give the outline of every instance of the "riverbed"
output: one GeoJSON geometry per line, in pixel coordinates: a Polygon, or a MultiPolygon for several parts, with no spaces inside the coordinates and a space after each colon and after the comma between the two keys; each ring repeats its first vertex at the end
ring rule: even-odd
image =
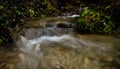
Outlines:
{"type": "Polygon", "coordinates": [[[40,18],[35,19],[31,20],[33,19],[27,21],[26,24],[17,37],[17,39],[15,43],[16,47],[17,48],[9,49],[4,49],[0,50],[0,69],[118,69],[120,68],[119,63],[120,65],[120,51],[119,53],[120,47],[120,39],[115,37],[111,35],[105,35],[85,34],[79,34],[75,32],[74,33],[75,21],[76,21],[75,17],[69,16],[70,17],[60,16],[58,17],[40,18]]]}

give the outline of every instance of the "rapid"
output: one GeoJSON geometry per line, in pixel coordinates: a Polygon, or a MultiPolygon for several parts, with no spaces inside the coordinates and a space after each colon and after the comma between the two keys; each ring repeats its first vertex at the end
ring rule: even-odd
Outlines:
{"type": "Polygon", "coordinates": [[[74,14],[76,15],[67,16],[51,17],[43,18],[35,20],[29,20],[26,25],[22,32],[22,33],[19,34],[18,39],[15,43],[16,43],[17,49],[14,50],[10,52],[8,50],[4,51],[1,50],[0,53],[0,69],[117,69],[119,68],[120,60],[118,57],[120,57],[120,52],[117,51],[117,47],[119,47],[120,43],[120,39],[112,36],[101,35],[87,34],[79,34],[74,32],[74,27],[76,26],[75,21],[76,21],[76,17],[79,17],[79,15],[74,14]]]}

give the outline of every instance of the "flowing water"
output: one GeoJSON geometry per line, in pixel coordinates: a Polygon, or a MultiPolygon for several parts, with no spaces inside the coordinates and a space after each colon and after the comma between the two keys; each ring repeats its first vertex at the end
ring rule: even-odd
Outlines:
{"type": "Polygon", "coordinates": [[[112,36],[100,35],[83,35],[77,34],[75,33],[73,28],[75,27],[75,19],[72,17],[76,16],[75,14],[74,16],[64,17],[58,17],[46,18],[29,21],[28,22],[23,30],[21,35],[20,35],[18,40],[16,41],[17,49],[11,51],[7,50],[0,50],[0,69],[118,69],[120,68],[119,63],[120,65],[120,54],[119,49],[120,43],[120,39],[112,36]]]}

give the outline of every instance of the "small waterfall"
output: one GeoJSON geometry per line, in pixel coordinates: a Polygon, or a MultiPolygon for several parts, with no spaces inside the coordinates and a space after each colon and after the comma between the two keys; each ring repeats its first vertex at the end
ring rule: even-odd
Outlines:
{"type": "MultiPolygon", "coordinates": [[[[81,53],[82,56],[84,53],[88,53],[89,57],[96,57],[98,54],[98,56],[105,52],[106,51],[105,47],[101,47],[98,45],[96,45],[88,41],[80,39],[75,38],[69,35],[63,35],[61,36],[42,36],[38,38],[28,40],[28,39],[23,36],[21,36],[21,40],[17,42],[19,49],[22,52],[19,55],[19,56],[21,60],[18,64],[18,68],[16,69],[40,69],[40,67],[39,67],[43,58],[45,57],[44,54],[44,52],[40,49],[43,47],[48,47],[46,46],[52,47],[53,43],[55,46],[59,46],[59,44],[61,44],[69,48],[75,49],[79,49],[79,50],[81,53]],[[97,52],[94,52],[95,51],[97,52]]],[[[84,68],[87,69],[89,68],[84,68]]],[[[49,67],[47,68],[49,69],[49,67]]]]}
{"type": "MultiPolygon", "coordinates": [[[[110,53],[109,49],[110,50],[111,48],[104,45],[106,44],[97,44],[91,41],[84,39],[75,37],[69,34],[72,32],[73,32],[73,28],[70,27],[64,28],[57,27],[57,25],[52,25],[41,28],[30,28],[26,30],[24,36],[21,35],[19,40],[16,42],[20,52],[19,55],[20,60],[16,67],[16,69],[102,69],[101,66],[101,61],[112,61],[111,55],[113,54],[109,54],[108,55],[108,51],[110,53]],[[109,59],[106,59],[107,58],[109,59]]],[[[71,17],[78,17],[78,15],[73,15],[75,16],[68,16],[71,17]]]]}

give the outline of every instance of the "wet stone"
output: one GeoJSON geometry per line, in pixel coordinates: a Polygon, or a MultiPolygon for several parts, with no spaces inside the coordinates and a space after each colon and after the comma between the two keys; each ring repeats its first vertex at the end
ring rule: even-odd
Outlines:
{"type": "Polygon", "coordinates": [[[12,64],[7,64],[7,68],[10,69],[14,69],[14,65],[12,64]]]}
{"type": "Polygon", "coordinates": [[[56,27],[63,28],[75,28],[75,24],[71,23],[60,23],[56,25],[58,26],[56,27]]]}
{"type": "Polygon", "coordinates": [[[1,64],[0,62],[0,67],[2,67],[6,66],[6,63],[2,62],[1,64]]]}

